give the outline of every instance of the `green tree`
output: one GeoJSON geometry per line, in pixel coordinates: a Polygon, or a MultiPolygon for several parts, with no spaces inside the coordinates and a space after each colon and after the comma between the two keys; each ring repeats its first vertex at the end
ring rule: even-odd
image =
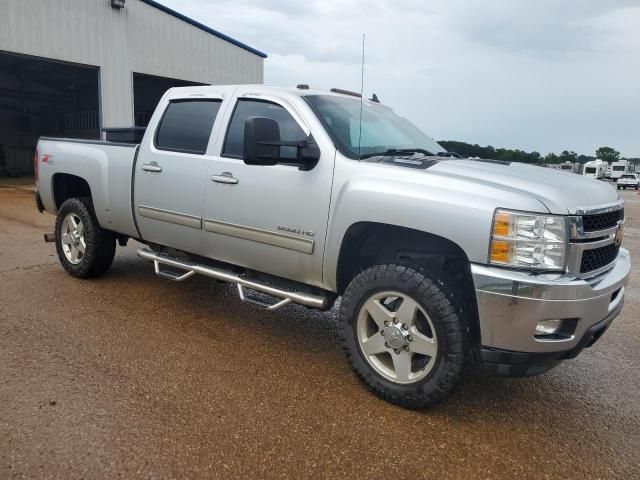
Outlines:
{"type": "Polygon", "coordinates": [[[543,158],[539,152],[535,151],[532,152],[528,154],[528,159],[529,159],[528,163],[542,163],[543,159],[543,158]]]}
{"type": "Polygon", "coordinates": [[[578,157],[577,153],[576,153],[572,151],[568,151],[564,150],[560,155],[559,158],[561,163],[567,162],[574,163],[577,161],[578,157]]]}
{"type": "MultiPolygon", "coordinates": [[[[566,162],[574,163],[577,162],[582,164],[596,159],[596,157],[583,155],[579,155],[575,152],[566,150],[560,154],[550,153],[543,157],[538,151],[527,152],[522,150],[516,149],[495,148],[492,146],[482,146],[459,141],[445,140],[438,141],[446,150],[457,153],[467,158],[476,157],[483,159],[492,159],[510,162],[520,162],[534,164],[546,163],[547,164],[558,164],[566,162]]],[[[620,153],[611,147],[600,147],[596,152],[596,156],[601,159],[610,162],[620,160],[620,153]]]]}
{"type": "Polygon", "coordinates": [[[553,164],[561,163],[561,159],[560,158],[557,154],[553,153],[548,153],[544,158],[544,163],[553,164]]]}
{"type": "Polygon", "coordinates": [[[603,160],[603,161],[612,162],[618,161],[619,157],[620,157],[620,153],[614,149],[610,147],[600,147],[596,152],[596,157],[603,160]]]}

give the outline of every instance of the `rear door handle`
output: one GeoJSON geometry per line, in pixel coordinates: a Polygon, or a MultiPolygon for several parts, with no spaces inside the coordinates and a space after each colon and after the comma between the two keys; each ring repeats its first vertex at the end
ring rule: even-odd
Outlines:
{"type": "Polygon", "coordinates": [[[222,174],[218,175],[214,175],[210,177],[210,180],[217,183],[228,184],[238,184],[238,179],[234,177],[233,176],[230,172],[223,172],[222,174]]]}
{"type": "Polygon", "coordinates": [[[142,170],[150,172],[162,172],[162,167],[158,165],[158,163],[154,161],[151,162],[146,164],[143,164],[142,169],[142,170]]]}

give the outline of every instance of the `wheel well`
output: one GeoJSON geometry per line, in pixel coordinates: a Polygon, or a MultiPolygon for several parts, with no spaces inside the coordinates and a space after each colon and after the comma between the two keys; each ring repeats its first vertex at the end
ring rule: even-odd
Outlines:
{"type": "Polygon", "coordinates": [[[475,291],[468,258],[463,250],[455,243],[443,237],[418,230],[381,223],[361,222],[351,226],[344,236],[339,255],[337,273],[337,289],[339,294],[343,293],[349,283],[357,274],[374,265],[391,263],[407,265],[432,273],[446,283],[451,295],[463,301],[457,302],[466,317],[471,319],[470,324],[473,338],[479,339],[479,332],[477,306],[475,291]]]}
{"type": "Polygon", "coordinates": [[[88,183],[83,178],[69,174],[55,174],[53,178],[53,192],[56,209],[58,209],[67,199],[77,197],[91,197],[91,191],[88,183]]]}

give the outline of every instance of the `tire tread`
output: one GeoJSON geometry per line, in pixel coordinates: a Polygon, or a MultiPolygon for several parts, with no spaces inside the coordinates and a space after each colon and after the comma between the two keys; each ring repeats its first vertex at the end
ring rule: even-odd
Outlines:
{"type": "Polygon", "coordinates": [[[111,267],[115,254],[116,244],[114,234],[101,228],[97,220],[91,197],[68,198],[61,206],[57,215],[55,228],[56,236],[56,248],[59,259],[63,267],[70,275],[80,278],[94,278],[103,274],[111,267]],[[61,224],[68,213],[76,213],[82,220],[85,227],[85,240],[87,244],[83,261],[76,266],[67,260],[61,245],[60,237],[61,224]]]}
{"type": "MultiPolygon", "coordinates": [[[[454,390],[462,376],[466,361],[468,349],[468,328],[453,304],[454,300],[447,292],[447,286],[434,275],[405,265],[387,264],[370,267],[359,274],[351,281],[344,293],[339,312],[342,345],[349,363],[360,379],[377,395],[383,399],[406,408],[419,409],[439,404],[454,390]],[[439,362],[446,362],[446,368],[428,376],[425,380],[406,386],[394,384],[377,374],[368,364],[361,354],[353,332],[353,323],[357,317],[360,307],[369,292],[382,288],[390,288],[394,282],[399,290],[408,293],[426,309],[433,321],[440,325],[439,335],[444,332],[446,348],[439,362]]],[[[437,364],[434,370],[439,369],[437,364]]]]}

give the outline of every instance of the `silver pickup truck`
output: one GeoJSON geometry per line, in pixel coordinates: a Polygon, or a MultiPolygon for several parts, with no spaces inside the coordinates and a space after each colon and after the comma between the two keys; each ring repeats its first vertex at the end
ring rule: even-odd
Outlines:
{"type": "Polygon", "coordinates": [[[380,397],[408,408],[423,408],[444,400],[467,370],[514,376],[539,374],[595,343],[621,311],[630,265],[629,253],[621,247],[624,218],[623,203],[614,188],[603,182],[524,164],[458,158],[385,105],[339,90],[328,91],[260,86],[175,87],[164,95],[138,144],[135,131],[107,133],[107,142],[41,138],[36,152],[37,208],[57,216],[55,232],[45,237],[55,243],[61,264],[73,277],[93,277],[105,273],[113,262],[116,246],[132,238],[144,245],[137,253],[154,264],[156,275],[178,282],[198,274],[235,284],[242,300],[273,311],[291,302],[326,310],[340,297],[339,314],[344,350],[356,374],[380,397]]]}

